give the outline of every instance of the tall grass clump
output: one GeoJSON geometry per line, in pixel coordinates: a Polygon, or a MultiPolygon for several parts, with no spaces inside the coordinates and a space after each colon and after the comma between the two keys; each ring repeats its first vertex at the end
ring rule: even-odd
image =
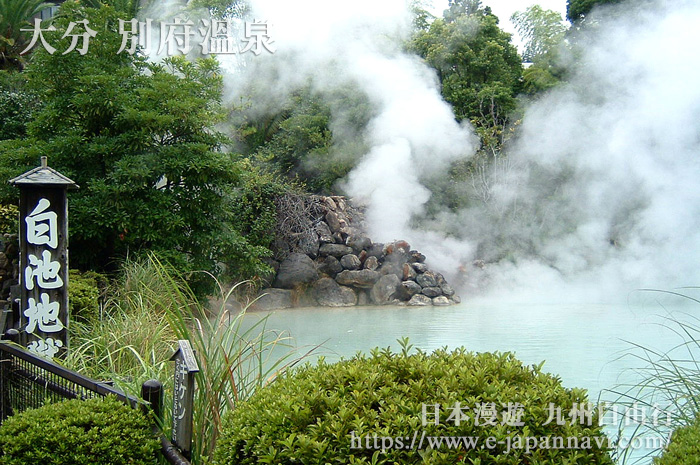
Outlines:
{"type": "Polygon", "coordinates": [[[116,384],[127,392],[138,393],[143,381],[154,378],[164,383],[166,393],[164,427],[166,434],[171,421],[173,363],[170,359],[180,339],[189,340],[195,352],[200,371],[195,375],[196,385],[194,405],[192,460],[194,464],[205,463],[213,450],[220,432],[222,415],[236,407],[292,364],[291,351],[274,351],[278,346],[286,346],[284,337],[266,329],[264,318],[249,326],[244,325],[245,309],[234,314],[226,309],[225,302],[238,285],[226,292],[219,286],[221,307],[211,309],[201,302],[174,270],[151,255],[144,260],[125,262],[120,280],[110,292],[101,319],[88,323],[76,325],[68,361],[71,367],[93,377],[114,379],[116,384]]]}
{"type": "MultiPolygon", "coordinates": [[[[678,337],[678,342],[668,350],[658,350],[642,344],[631,342],[632,349],[627,355],[641,362],[642,368],[637,369],[641,381],[633,385],[621,385],[609,391],[618,397],[613,403],[622,407],[623,412],[644,412],[643,423],[630,422],[626,414],[619,417],[619,434],[622,435],[625,429],[632,429],[632,433],[623,443],[628,447],[618,447],[617,455],[619,464],[646,463],[666,445],[672,432],[690,427],[700,421],[700,319],[691,315],[685,315],[682,321],[678,317],[668,316],[660,326],[662,331],[670,332],[678,337]],[[659,444],[642,457],[635,457],[633,444],[659,444]]],[[[700,304],[700,300],[683,294],[667,291],[657,291],[680,297],[700,304]]],[[[653,463],[659,463],[659,458],[655,458],[653,463]]]]}

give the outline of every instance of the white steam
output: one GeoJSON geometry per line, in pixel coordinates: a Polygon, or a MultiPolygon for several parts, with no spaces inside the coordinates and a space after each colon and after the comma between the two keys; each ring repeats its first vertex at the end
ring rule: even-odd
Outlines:
{"type": "MultiPolygon", "coordinates": [[[[250,80],[263,91],[253,103],[262,113],[281,109],[292,92],[309,83],[320,92],[332,93],[336,89],[352,85],[367,97],[374,111],[363,141],[370,149],[349,177],[344,187],[348,195],[366,206],[370,233],[375,240],[410,239],[410,218],[421,212],[430,195],[428,190],[421,185],[421,178],[443,172],[452,160],[473,154],[477,140],[470,128],[460,126],[455,120],[451,108],[441,98],[437,75],[417,57],[404,52],[401,47],[410,32],[411,18],[404,0],[336,2],[306,0],[297,2],[265,0],[253,4],[254,16],[269,22],[277,50],[274,55],[263,59],[251,59],[246,79],[233,81],[230,88],[234,98],[245,94],[250,80]]],[[[343,109],[339,102],[328,101],[334,116],[342,115],[343,109]]],[[[336,139],[343,134],[342,127],[333,133],[336,139]]]]}
{"type": "MultiPolygon", "coordinates": [[[[404,0],[342,2],[265,0],[256,3],[254,17],[270,21],[277,51],[273,56],[251,58],[245,76],[238,75],[227,84],[234,99],[244,95],[248,82],[254,81],[266,100],[253,102],[261,113],[281,109],[293,91],[309,83],[321,92],[352,85],[364,92],[375,110],[364,141],[370,149],[343,185],[349,195],[367,203],[371,237],[377,240],[405,239],[428,256],[430,263],[457,282],[461,266],[468,280],[484,278],[495,291],[527,289],[546,298],[619,299],[635,288],[700,285],[700,54],[700,4],[688,0],[642,8],[629,5],[613,14],[602,14],[594,31],[579,39],[582,53],[572,67],[570,83],[539,100],[527,110],[519,139],[511,145],[507,161],[499,163],[483,181],[489,195],[461,212],[446,212],[423,223],[423,230],[411,230],[412,220],[422,215],[430,195],[423,180],[444,174],[451,161],[471,156],[477,144],[472,130],[456,124],[449,106],[441,100],[436,75],[419,60],[400,49],[411,27],[404,0]],[[491,263],[482,271],[470,263],[477,258],[491,263]]],[[[342,104],[329,101],[334,117],[342,116],[342,104]]]]}
{"type": "Polygon", "coordinates": [[[628,3],[622,9],[601,11],[596,28],[580,39],[583,54],[574,65],[572,82],[531,106],[525,114],[521,137],[510,151],[512,168],[493,184],[496,200],[486,208],[475,208],[461,213],[459,220],[469,230],[482,232],[481,236],[467,234],[463,237],[480,242],[483,252],[496,258],[507,253],[512,262],[490,270],[500,286],[523,287],[542,293],[564,292],[575,298],[604,299],[626,298],[626,292],[643,287],[666,288],[700,284],[700,90],[700,57],[696,45],[700,40],[700,4],[682,0],[671,5],[660,2],[640,8],[628,3]],[[488,215],[494,211],[507,211],[507,218],[488,215]],[[498,244],[488,237],[500,236],[498,244]],[[508,189],[499,191],[507,180],[508,189]]]}

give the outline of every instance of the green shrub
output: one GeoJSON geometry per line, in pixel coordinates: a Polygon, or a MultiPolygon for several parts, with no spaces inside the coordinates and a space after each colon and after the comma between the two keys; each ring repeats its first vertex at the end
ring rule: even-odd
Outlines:
{"type": "Polygon", "coordinates": [[[677,429],[673,432],[670,443],[666,451],[659,457],[654,458],[654,465],[700,465],[700,417],[694,423],[677,429]]]}
{"type": "Polygon", "coordinates": [[[106,285],[107,281],[106,277],[98,273],[89,271],[82,273],[77,270],[69,270],[69,306],[71,318],[77,319],[81,321],[94,321],[99,315],[99,309],[100,289],[106,285]]]}
{"type": "Polygon", "coordinates": [[[72,400],[48,405],[7,418],[0,428],[0,465],[12,465],[42,464],[47,465],[81,465],[156,464],[158,445],[151,432],[150,423],[141,412],[112,399],[72,400]]]}
{"type": "Polygon", "coordinates": [[[0,205],[0,234],[19,234],[19,211],[17,206],[12,204],[6,204],[4,205],[0,205]]]}
{"type": "Polygon", "coordinates": [[[540,366],[526,367],[510,353],[471,353],[462,348],[451,352],[444,349],[428,354],[421,352],[409,355],[404,342],[403,354],[375,348],[369,357],[359,355],[336,364],[328,364],[321,360],[317,366],[307,365],[289,375],[282,376],[226,416],[214,458],[215,464],[313,464],[336,463],[363,464],[456,464],[613,464],[607,450],[608,442],[598,425],[597,412],[592,413],[590,425],[573,422],[566,416],[575,406],[588,403],[585,390],[564,388],[558,378],[542,372],[540,366]],[[475,437],[479,442],[475,448],[465,446],[428,448],[429,438],[418,451],[423,432],[429,437],[475,437]],[[496,412],[495,424],[475,426],[476,409],[481,404],[491,404],[496,412]],[[522,426],[509,426],[506,413],[509,402],[522,404],[522,426]],[[552,446],[539,445],[526,452],[525,437],[550,438],[552,446]],[[550,404],[561,408],[563,425],[547,421],[550,404]],[[457,422],[448,418],[458,401],[469,418],[457,422]],[[430,413],[438,406],[439,420],[436,426],[433,414],[427,415],[427,425],[423,426],[423,404],[430,413]],[[569,436],[580,439],[580,448],[567,449],[569,436]],[[381,450],[383,437],[402,440],[391,448],[387,440],[385,450],[381,450]],[[555,448],[555,437],[563,437],[563,447],[555,448]],[[493,448],[483,447],[489,437],[494,438],[493,448]],[[519,436],[523,442],[507,451],[508,443],[516,445],[519,436]],[[418,440],[411,446],[414,434],[418,440]]]}

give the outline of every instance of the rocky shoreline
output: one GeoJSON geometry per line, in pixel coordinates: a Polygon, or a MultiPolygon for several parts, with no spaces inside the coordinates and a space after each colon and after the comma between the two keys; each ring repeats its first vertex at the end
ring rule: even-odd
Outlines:
{"type": "Polygon", "coordinates": [[[365,305],[445,306],[461,302],[459,297],[441,274],[428,268],[424,254],[412,249],[406,241],[400,240],[389,243],[375,243],[365,234],[361,212],[353,207],[344,196],[312,196],[310,200],[314,205],[306,232],[305,241],[299,241],[300,246],[293,247],[282,240],[278,241],[287,252],[282,259],[270,262],[276,273],[269,281],[271,286],[261,291],[251,309],[262,310],[314,306],[341,307],[365,305]]]}

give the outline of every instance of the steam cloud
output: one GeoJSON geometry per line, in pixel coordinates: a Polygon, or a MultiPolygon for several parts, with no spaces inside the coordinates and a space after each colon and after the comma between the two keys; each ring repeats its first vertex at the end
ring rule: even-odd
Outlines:
{"type": "MultiPolygon", "coordinates": [[[[618,299],[634,288],[700,285],[700,64],[696,50],[700,39],[700,5],[689,0],[626,8],[602,14],[594,31],[580,39],[582,54],[572,66],[571,82],[532,104],[526,112],[520,137],[509,148],[509,157],[488,172],[481,190],[488,189],[487,201],[476,197],[469,208],[418,221],[422,229],[411,229],[412,219],[421,218],[430,195],[424,180],[445,173],[451,161],[472,155],[478,142],[470,128],[457,125],[447,104],[441,100],[436,75],[416,58],[401,50],[399,42],[409,31],[410,19],[403,0],[375,2],[291,2],[266,0],[255,5],[255,16],[273,23],[277,52],[269,58],[252,60],[245,74],[265,90],[266,101],[254,110],[262,112],[281,108],[292,91],[309,81],[322,92],[352,83],[365,93],[376,110],[364,138],[370,149],[345,182],[346,193],[367,203],[370,234],[377,240],[405,239],[428,256],[432,265],[457,281],[457,269],[466,264],[468,280],[488,282],[494,292],[523,289],[553,298],[618,299]],[[494,263],[482,271],[471,266],[475,258],[494,263]]],[[[246,82],[239,74],[230,84],[232,98],[243,94],[246,82]]],[[[335,117],[343,110],[330,102],[335,117]]]]}

